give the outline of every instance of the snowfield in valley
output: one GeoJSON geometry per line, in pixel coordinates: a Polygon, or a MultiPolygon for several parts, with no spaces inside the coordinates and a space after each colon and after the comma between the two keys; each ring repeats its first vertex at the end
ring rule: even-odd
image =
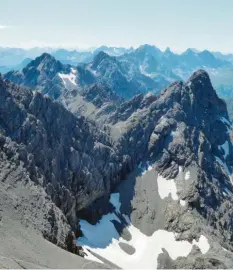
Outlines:
{"type": "MultiPolygon", "coordinates": [[[[115,208],[114,212],[104,215],[96,225],[89,224],[86,220],[80,220],[81,229],[84,235],[84,236],[78,239],[78,243],[82,245],[87,252],[87,258],[91,260],[95,260],[99,261],[99,257],[98,259],[87,250],[89,250],[110,261],[116,265],[124,269],[153,269],[157,268],[158,264],[158,256],[163,253],[163,248],[167,251],[170,257],[174,260],[180,256],[187,257],[194,246],[198,246],[200,250],[204,255],[210,248],[207,238],[202,234],[198,240],[193,240],[191,243],[187,241],[176,241],[176,233],[160,229],[156,231],[150,236],[144,234],[131,223],[129,217],[123,215],[120,211],[121,206],[119,193],[113,193],[110,198],[110,202],[115,208]],[[122,217],[127,224],[126,229],[131,238],[126,240],[123,235],[121,236],[114,225],[114,222],[122,223],[122,217]],[[121,248],[121,244],[127,245],[134,251],[130,254],[121,248]]],[[[167,180],[159,175],[157,180],[158,182],[158,191],[161,198],[165,198],[171,194],[173,200],[178,200],[176,185],[174,180],[167,180]]],[[[148,171],[152,170],[152,166],[148,163],[145,169],[141,164],[139,167],[140,169],[144,168],[142,175],[148,171]]],[[[185,206],[185,201],[180,200],[180,205],[185,206]]]]}

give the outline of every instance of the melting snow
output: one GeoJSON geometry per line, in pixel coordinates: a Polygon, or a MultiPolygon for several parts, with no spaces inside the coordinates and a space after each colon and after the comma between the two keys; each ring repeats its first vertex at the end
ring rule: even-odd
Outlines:
{"type": "MultiPolygon", "coordinates": [[[[176,235],[175,233],[162,230],[155,231],[152,236],[146,236],[138,229],[129,223],[127,228],[131,236],[131,240],[129,241],[124,240],[118,233],[113,225],[112,220],[119,220],[117,215],[120,215],[119,208],[120,210],[119,194],[115,193],[111,195],[110,202],[115,206],[116,212],[114,213],[110,213],[102,217],[99,223],[92,225],[83,220],[80,223],[84,236],[78,239],[79,244],[83,245],[84,248],[92,251],[124,269],[135,269],[146,268],[148,269],[157,268],[157,263],[158,255],[162,253],[162,248],[166,249],[172,259],[174,260],[181,256],[186,257],[191,251],[194,245],[198,246],[203,254],[209,250],[209,243],[205,236],[201,235],[199,241],[193,240],[191,244],[187,241],[176,241],[176,235]],[[120,242],[130,244],[135,250],[135,254],[129,255],[122,250],[119,245],[120,242]]],[[[94,260],[93,258],[88,251],[87,259],[94,260]]],[[[129,221],[128,217],[125,221],[129,221]]]]}
{"type": "Polygon", "coordinates": [[[161,198],[162,199],[163,199],[169,196],[170,193],[171,195],[171,196],[173,200],[178,200],[177,190],[176,185],[174,179],[166,180],[168,179],[164,178],[160,175],[159,174],[157,178],[158,188],[158,192],[161,198]]]}

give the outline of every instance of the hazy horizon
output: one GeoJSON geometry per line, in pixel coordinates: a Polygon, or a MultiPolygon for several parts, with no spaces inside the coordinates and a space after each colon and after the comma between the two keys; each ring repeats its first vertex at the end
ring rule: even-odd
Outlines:
{"type": "Polygon", "coordinates": [[[159,49],[163,52],[165,52],[166,49],[170,49],[173,53],[180,54],[181,54],[190,49],[196,52],[201,52],[206,50],[212,52],[216,53],[217,52],[224,54],[233,54],[233,52],[225,52],[208,50],[208,49],[199,50],[195,48],[187,48],[183,51],[180,51],[172,50],[169,46],[164,49],[160,48],[155,44],[142,44],[138,46],[122,47],[115,46],[113,45],[109,45],[103,44],[99,46],[95,47],[84,48],[74,47],[65,47],[61,46],[55,47],[45,46],[25,47],[4,46],[3,45],[2,47],[0,43],[0,48],[5,49],[20,49],[28,51],[32,50],[36,50],[38,49],[40,51],[44,49],[44,52],[54,51],[62,49],[69,51],[86,52],[93,52],[97,49],[103,46],[105,46],[109,48],[114,48],[112,47],[119,48],[129,49],[131,48],[136,49],[142,46],[146,45],[153,46],[159,49]]]}
{"type": "Polygon", "coordinates": [[[233,53],[233,30],[230,26],[233,22],[233,2],[230,0],[225,0],[224,3],[217,0],[198,0],[194,2],[185,0],[174,1],[164,0],[150,0],[136,1],[130,0],[126,1],[120,0],[116,1],[106,0],[97,1],[93,0],[84,1],[80,0],[54,1],[56,0],[44,1],[46,0],[36,1],[22,0],[18,1],[10,0],[0,0],[0,46],[5,47],[27,48],[38,47],[51,47],[74,48],[86,49],[92,47],[98,47],[102,45],[121,47],[137,47],[142,44],[153,44],[162,50],[169,46],[172,51],[179,52],[185,51],[188,48],[195,48],[201,50],[219,51],[223,53],[233,53]]]}

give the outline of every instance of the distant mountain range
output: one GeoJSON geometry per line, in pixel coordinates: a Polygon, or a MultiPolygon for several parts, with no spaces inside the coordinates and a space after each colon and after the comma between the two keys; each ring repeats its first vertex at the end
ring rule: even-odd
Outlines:
{"type": "Polygon", "coordinates": [[[49,54],[45,53],[38,57],[21,70],[19,71],[11,71],[5,74],[5,78],[6,78],[18,84],[27,86],[33,89],[39,90],[43,93],[46,94],[55,99],[61,98],[68,90],[81,90],[89,85],[98,83],[103,84],[112,89],[115,93],[123,98],[128,99],[139,93],[146,93],[150,91],[157,93],[161,90],[162,85],[155,81],[150,77],[140,73],[138,69],[129,70],[129,64],[119,60],[114,56],[110,56],[104,52],[100,51],[90,63],[73,66],[67,64],[63,64],[59,61],[49,54]]]}
{"type": "Polygon", "coordinates": [[[66,49],[36,48],[28,50],[9,48],[0,48],[0,72],[6,73],[12,70],[22,70],[30,61],[30,59],[34,59],[41,55],[44,51],[52,56],[62,64],[77,67],[80,71],[85,69],[85,74],[89,77],[92,83],[99,81],[107,84],[121,96],[127,99],[138,93],[143,93],[151,91],[157,93],[162,89],[167,87],[171,83],[177,80],[186,80],[192,73],[198,69],[205,69],[209,74],[214,86],[221,98],[233,98],[233,55],[229,54],[225,55],[219,52],[212,52],[205,50],[200,52],[194,49],[188,49],[184,52],[180,54],[174,53],[168,47],[164,52],[152,45],[145,44],[135,49],[133,48],[111,47],[103,46],[89,51],[67,50],[66,49]]]}
{"type": "Polygon", "coordinates": [[[34,48],[30,49],[14,48],[8,48],[0,47],[0,66],[12,67],[18,65],[26,58],[31,58],[33,59],[37,57],[46,52],[53,55],[56,59],[61,61],[66,64],[71,64],[76,65],[79,63],[86,63],[92,61],[95,56],[101,51],[105,52],[112,56],[119,56],[127,52],[130,52],[134,50],[133,48],[128,48],[130,49],[119,47],[112,47],[102,46],[95,49],[87,50],[70,50],[66,49],[44,48],[34,48]]]}

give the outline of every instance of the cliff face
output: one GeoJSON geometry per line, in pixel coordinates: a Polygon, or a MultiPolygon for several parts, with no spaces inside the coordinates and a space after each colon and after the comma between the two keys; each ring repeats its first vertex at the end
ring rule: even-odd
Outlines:
{"type": "MultiPolygon", "coordinates": [[[[233,156],[231,138],[231,128],[225,103],[217,96],[211,84],[208,74],[203,71],[198,71],[189,79],[187,83],[176,82],[168,88],[155,99],[148,102],[149,96],[142,99],[139,107],[132,113],[127,116],[125,121],[114,125],[114,129],[122,129],[121,138],[122,151],[128,152],[131,157],[135,157],[137,161],[146,160],[155,163],[156,171],[168,179],[176,177],[179,173],[179,167],[188,168],[191,166],[195,168],[192,187],[187,193],[183,192],[183,197],[188,199],[191,207],[195,209],[215,227],[219,228],[226,239],[232,238],[231,227],[232,225],[228,215],[232,215],[231,198],[232,190],[232,160],[233,156]],[[147,103],[146,107],[142,104],[147,103]]],[[[132,105],[136,102],[132,100],[132,105]]]]}
{"type": "Polygon", "coordinates": [[[35,183],[44,188],[46,193],[50,196],[52,200],[63,212],[74,230],[78,229],[78,212],[89,205],[96,199],[100,197],[107,197],[110,191],[120,180],[124,171],[124,157],[118,155],[110,141],[109,136],[103,132],[98,130],[96,126],[88,121],[83,117],[76,117],[65,109],[62,105],[55,103],[49,98],[45,98],[39,93],[34,94],[29,90],[15,85],[9,82],[5,82],[1,79],[0,89],[1,89],[1,108],[0,120],[1,124],[0,128],[1,134],[1,149],[5,152],[9,151],[9,159],[13,158],[21,166],[28,172],[28,176],[35,183]]]}

